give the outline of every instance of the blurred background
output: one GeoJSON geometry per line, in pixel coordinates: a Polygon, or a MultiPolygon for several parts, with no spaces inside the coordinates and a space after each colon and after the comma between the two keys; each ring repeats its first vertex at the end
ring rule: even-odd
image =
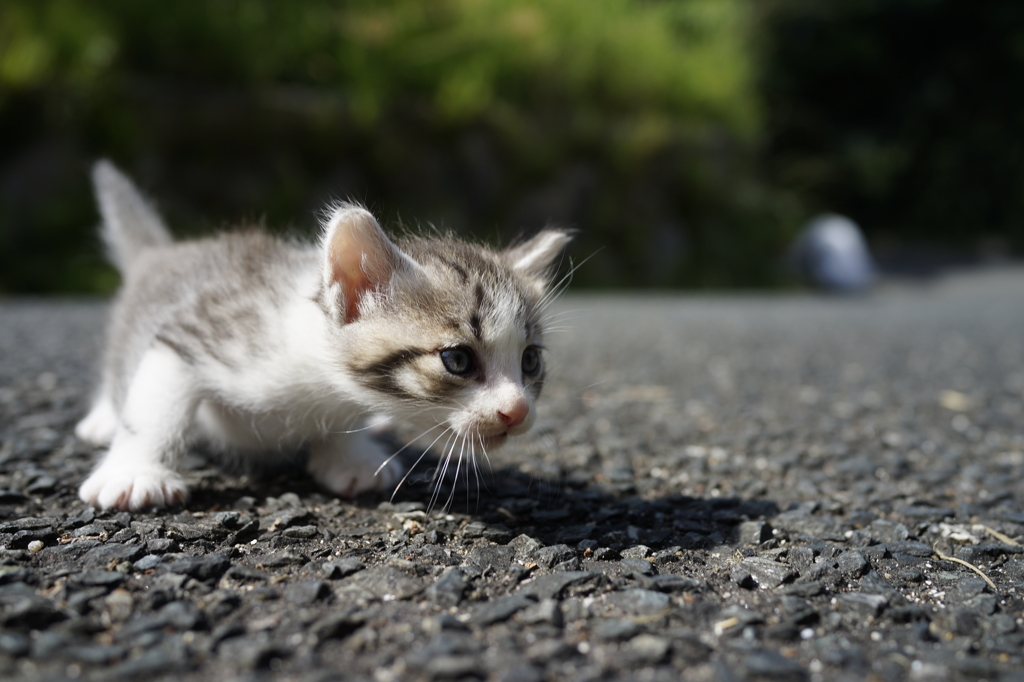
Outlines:
{"type": "Polygon", "coordinates": [[[581,229],[574,256],[593,256],[576,274],[574,287],[786,287],[795,283],[784,257],[808,218],[823,212],[841,212],[859,223],[883,269],[920,271],[942,265],[1013,258],[1024,252],[1024,4],[1018,0],[356,0],[342,1],[234,0],[145,3],[134,0],[4,0],[0,5],[0,293],[110,293],[119,280],[102,259],[87,171],[94,158],[109,156],[151,194],[178,235],[195,235],[247,220],[297,234],[313,234],[318,209],[331,199],[350,198],[367,204],[386,226],[432,224],[497,244],[552,222],[581,229]]]}

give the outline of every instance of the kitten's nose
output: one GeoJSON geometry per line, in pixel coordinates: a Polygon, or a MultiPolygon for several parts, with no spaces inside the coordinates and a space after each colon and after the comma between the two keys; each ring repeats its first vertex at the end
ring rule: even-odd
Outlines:
{"type": "Polygon", "coordinates": [[[508,428],[512,428],[522,423],[529,413],[529,405],[525,400],[517,402],[512,405],[505,407],[498,411],[498,415],[508,428]]]}

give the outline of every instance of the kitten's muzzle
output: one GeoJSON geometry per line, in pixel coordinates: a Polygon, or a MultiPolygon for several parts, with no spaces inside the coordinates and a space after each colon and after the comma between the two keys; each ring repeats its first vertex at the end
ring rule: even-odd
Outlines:
{"type": "Polygon", "coordinates": [[[505,425],[507,429],[513,429],[524,421],[529,414],[530,406],[526,401],[521,401],[511,406],[498,411],[497,413],[499,418],[505,425]]]}
{"type": "Polygon", "coordinates": [[[502,433],[488,436],[481,436],[480,439],[482,446],[486,449],[497,448],[504,444],[510,435],[506,432],[502,433]]]}

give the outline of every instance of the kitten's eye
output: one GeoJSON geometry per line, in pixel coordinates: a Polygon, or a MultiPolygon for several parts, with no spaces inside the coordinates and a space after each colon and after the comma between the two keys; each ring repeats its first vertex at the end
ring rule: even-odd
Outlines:
{"type": "Polygon", "coordinates": [[[475,367],[473,355],[471,351],[465,348],[458,347],[441,351],[440,355],[442,362],[447,370],[451,373],[457,375],[465,375],[472,371],[475,367]]]}
{"type": "Polygon", "coordinates": [[[533,376],[537,374],[541,367],[541,359],[540,352],[534,347],[528,347],[524,352],[522,358],[522,370],[524,375],[529,376],[533,376]]]}

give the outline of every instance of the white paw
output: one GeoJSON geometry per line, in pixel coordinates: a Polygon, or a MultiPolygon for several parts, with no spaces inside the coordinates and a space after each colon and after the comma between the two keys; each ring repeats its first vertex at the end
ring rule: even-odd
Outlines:
{"type": "Polygon", "coordinates": [[[118,417],[112,404],[107,399],[101,399],[91,410],[87,416],[78,423],[75,429],[76,436],[83,441],[96,445],[107,445],[111,443],[118,426],[118,417]]]}
{"type": "Polygon", "coordinates": [[[365,492],[392,491],[405,471],[396,457],[391,459],[377,448],[355,454],[343,453],[316,453],[310,458],[308,470],[317,482],[325,488],[342,497],[353,497],[365,492]]]}
{"type": "Polygon", "coordinates": [[[184,481],[176,472],[159,465],[130,469],[100,465],[82,485],[79,491],[79,496],[83,501],[103,509],[118,509],[135,511],[151,507],[162,507],[178,503],[183,504],[188,500],[188,490],[184,481]]]}

